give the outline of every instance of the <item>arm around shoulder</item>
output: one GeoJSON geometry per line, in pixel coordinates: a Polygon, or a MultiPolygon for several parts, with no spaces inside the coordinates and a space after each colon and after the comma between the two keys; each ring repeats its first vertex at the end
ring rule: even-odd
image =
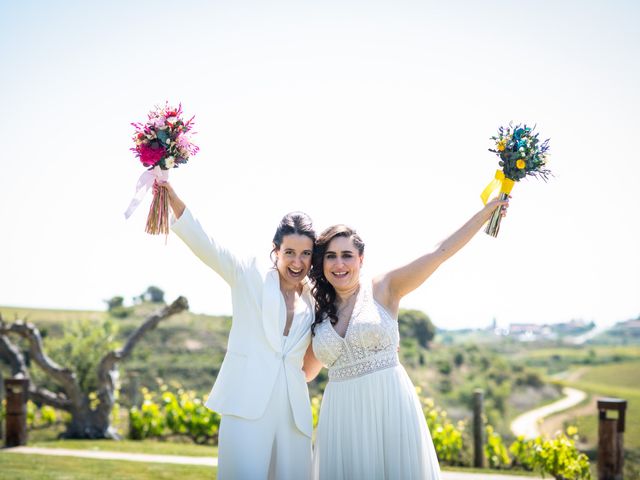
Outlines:
{"type": "Polygon", "coordinates": [[[310,343],[305,354],[304,359],[302,370],[304,371],[306,381],[309,382],[316,378],[322,368],[322,364],[316,357],[313,351],[312,343],[310,343]]]}

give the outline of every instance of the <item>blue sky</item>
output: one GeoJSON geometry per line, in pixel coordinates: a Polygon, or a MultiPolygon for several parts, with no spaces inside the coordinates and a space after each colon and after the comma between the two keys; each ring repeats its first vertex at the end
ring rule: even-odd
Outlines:
{"type": "Polygon", "coordinates": [[[195,114],[199,154],[170,175],[175,188],[211,232],[239,251],[267,257],[276,223],[288,210],[306,210],[320,229],[335,223],[353,224],[367,242],[366,269],[373,274],[398,266],[429,250],[482,206],[478,196],[498,166],[488,138],[510,120],[536,124],[543,138],[551,137],[551,181],[524,180],[514,188],[512,205],[497,240],[482,233],[402,302],[404,307],[425,310],[438,326],[449,328],[513,322],[554,322],[580,318],[608,324],[640,315],[640,162],[636,126],[640,102],[640,5],[633,1],[439,2],[401,0],[392,2],[71,2],[0,2],[0,87],[5,168],[0,172],[0,212],[3,228],[0,238],[0,305],[101,309],[105,297],[138,295],[151,283],[165,289],[168,299],[185,294],[196,312],[230,313],[229,289],[173,236],[165,240],[143,233],[149,198],[128,222],[123,216],[142,168],[130,152],[132,121],[142,121],[153,104],[181,101],[187,114],[195,114]]]}

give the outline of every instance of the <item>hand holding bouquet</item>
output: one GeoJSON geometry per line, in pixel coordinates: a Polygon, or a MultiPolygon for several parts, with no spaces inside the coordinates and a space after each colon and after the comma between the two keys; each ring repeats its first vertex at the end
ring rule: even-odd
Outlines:
{"type": "MultiPolygon", "coordinates": [[[[535,127],[531,128],[526,125],[510,125],[506,127],[499,127],[498,135],[490,138],[495,142],[495,148],[489,150],[499,157],[499,165],[502,169],[497,170],[494,179],[485,189],[481,195],[483,203],[487,204],[488,199],[496,189],[500,189],[499,200],[507,200],[515,183],[528,175],[539,177],[546,181],[551,173],[546,167],[546,159],[549,139],[542,142],[538,139],[538,133],[533,134],[535,127]]],[[[499,231],[501,216],[501,209],[497,208],[493,213],[484,232],[492,236],[497,237],[499,231]]]]}
{"type": "Polygon", "coordinates": [[[145,232],[152,234],[168,234],[169,230],[168,211],[168,200],[166,188],[160,184],[167,181],[169,170],[187,162],[190,157],[198,152],[199,148],[192,143],[189,134],[193,126],[193,117],[187,121],[183,121],[181,104],[176,108],[170,107],[168,103],[161,107],[157,106],[149,113],[147,123],[132,123],[135,129],[133,140],[136,146],[131,149],[140,161],[148,170],[141,175],[136,188],[136,193],[124,215],[127,219],[133,213],[148,190],[155,184],[154,195],[148,217],[145,232]]]}

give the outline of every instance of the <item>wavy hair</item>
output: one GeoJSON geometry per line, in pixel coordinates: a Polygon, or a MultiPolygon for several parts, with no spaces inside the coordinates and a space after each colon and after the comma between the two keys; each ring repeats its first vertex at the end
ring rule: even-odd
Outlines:
{"type": "Polygon", "coordinates": [[[326,278],[323,271],[324,258],[328,247],[330,243],[334,238],[341,237],[349,238],[358,251],[359,255],[363,255],[365,246],[364,242],[354,229],[342,224],[338,224],[325,229],[320,235],[316,241],[313,253],[311,270],[309,275],[313,282],[312,293],[316,302],[315,310],[316,314],[311,330],[313,336],[315,333],[315,329],[327,316],[333,326],[338,320],[337,311],[335,303],[336,297],[336,291],[326,278]]]}

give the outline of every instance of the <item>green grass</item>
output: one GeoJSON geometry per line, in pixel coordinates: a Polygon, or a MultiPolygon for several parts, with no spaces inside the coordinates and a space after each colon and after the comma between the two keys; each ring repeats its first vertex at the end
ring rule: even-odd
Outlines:
{"type": "Polygon", "coordinates": [[[13,453],[7,453],[0,450],[0,473],[2,480],[21,480],[25,479],[36,480],[94,480],[100,478],[145,480],[187,478],[191,480],[209,480],[217,478],[217,467],[195,466],[152,463],[145,463],[117,460],[100,460],[71,457],[57,457],[41,455],[32,455],[13,453]]]}
{"type": "Polygon", "coordinates": [[[628,362],[615,365],[608,365],[592,367],[581,377],[580,382],[615,386],[637,391],[640,387],[640,361],[628,362]]]}
{"type": "MultiPolygon", "coordinates": [[[[625,447],[631,449],[640,449],[640,362],[634,361],[621,363],[595,366],[589,367],[578,381],[567,383],[573,387],[584,390],[597,397],[603,396],[620,398],[627,400],[626,425],[624,439],[625,447]]],[[[597,411],[590,415],[577,418],[577,426],[581,434],[586,437],[588,443],[594,445],[597,438],[598,423],[597,411]]]]}
{"type": "MultiPolygon", "coordinates": [[[[100,478],[143,480],[165,479],[170,480],[181,477],[191,480],[214,480],[217,476],[217,469],[213,467],[164,464],[145,463],[117,460],[99,460],[70,457],[58,457],[39,455],[29,455],[4,452],[0,449],[0,470],[3,480],[23,479],[42,480],[93,480],[100,478]]],[[[517,475],[525,478],[539,476],[533,472],[503,470],[451,468],[447,467],[442,470],[482,474],[484,478],[497,478],[501,475],[517,475]]]]}
{"type": "Polygon", "coordinates": [[[164,455],[196,456],[197,457],[216,457],[218,453],[218,447],[198,445],[187,443],[164,442],[147,440],[143,441],[123,440],[119,441],[105,440],[57,440],[53,441],[30,442],[28,446],[35,447],[61,449],[69,449],[134,453],[164,455]]]}

